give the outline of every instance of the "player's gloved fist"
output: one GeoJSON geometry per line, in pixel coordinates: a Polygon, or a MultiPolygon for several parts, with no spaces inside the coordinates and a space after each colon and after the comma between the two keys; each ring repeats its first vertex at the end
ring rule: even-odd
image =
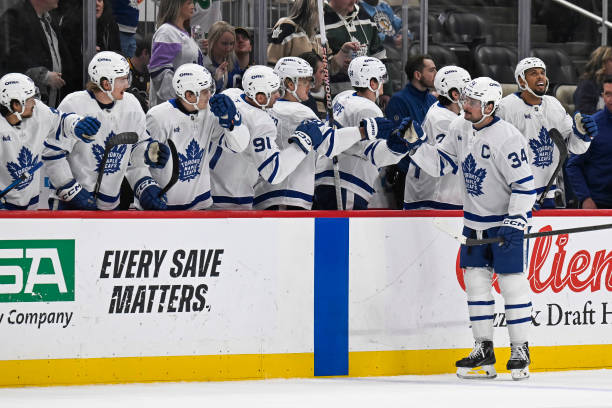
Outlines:
{"type": "Polygon", "coordinates": [[[504,241],[499,244],[503,252],[506,252],[518,246],[522,246],[524,237],[524,233],[526,225],[526,220],[521,216],[510,216],[505,218],[497,233],[499,237],[502,237],[504,241]]]}
{"type": "Polygon", "coordinates": [[[145,163],[151,167],[156,168],[163,168],[166,164],[170,156],[170,151],[169,147],[162,143],[155,141],[150,141],[145,151],[145,163]]]}
{"type": "Polygon", "coordinates": [[[99,120],[93,117],[87,116],[76,123],[74,130],[75,135],[81,140],[86,143],[89,143],[95,140],[95,136],[100,128],[101,124],[99,120]]]}
{"type": "Polygon", "coordinates": [[[412,150],[417,148],[426,141],[426,137],[419,123],[408,118],[404,118],[397,129],[393,131],[387,140],[387,145],[390,150],[398,154],[404,154],[412,150]]]}
{"type": "Polygon", "coordinates": [[[161,189],[155,180],[150,177],[144,177],[138,181],[134,187],[134,194],[136,198],[138,198],[140,204],[143,210],[167,210],[167,200],[165,194],[160,197],[161,189]]]}
{"type": "Polygon", "coordinates": [[[379,117],[375,117],[373,118],[368,118],[361,120],[360,127],[364,128],[365,136],[367,140],[380,139],[387,139],[395,127],[394,122],[385,118],[379,117]]]}
{"type": "Polygon", "coordinates": [[[74,209],[79,210],[97,210],[96,202],[92,194],[81,186],[77,181],[73,179],[68,183],[57,189],[56,193],[60,200],[65,202],[74,209]]]}
{"type": "Polygon", "coordinates": [[[596,123],[590,115],[582,114],[580,112],[576,112],[573,118],[573,130],[574,134],[580,138],[585,141],[590,141],[597,136],[598,132],[598,127],[596,123]]]}
{"type": "Polygon", "coordinates": [[[235,126],[239,126],[241,123],[241,118],[240,114],[237,110],[235,105],[231,98],[224,94],[215,94],[210,98],[209,103],[211,111],[218,119],[220,126],[228,129],[231,131],[235,126]]]}
{"type": "Polygon", "coordinates": [[[321,131],[321,127],[325,126],[319,119],[309,119],[303,121],[297,126],[295,131],[289,138],[289,143],[296,143],[307,155],[313,148],[316,149],[321,144],[325,137],[321,131]]]}

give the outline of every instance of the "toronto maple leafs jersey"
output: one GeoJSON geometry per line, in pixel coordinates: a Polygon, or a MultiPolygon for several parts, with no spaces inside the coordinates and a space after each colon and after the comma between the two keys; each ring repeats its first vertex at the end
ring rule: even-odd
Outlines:
{"type": "MultiPolygon", "coordinates": [[[[557,99],[551,96],[546,95],[542,97],[541,105],[530,105],[521,98],[520,93],[513,93],[503,98],[495,114],[516,127],[528,142],[528,157],[534,176],[536,191],[538,195],[542,193],[553,174],[559,160],[559,152],[549,135],[549,130],[555,128],[559,131],[566,141],[569,151],[575,154],[583,154],[588,148],[591,142],[585,142],[574,134],[572,128],[574,122],[557,99]]],[[[556,187],[554,183],[547,194],[547,198],[553,198],[556,187]]]]}
{"type": "Polygon", "coordinates": [[[0,190],[5,188],[20,178],[26,171],[31,175],[18,184],[4,196],[5,201],[4,206],[8,209],[19,210],[36,209],[41,188],[40,181],[40,171],[32,170],[40,167],[42,160],[45,139],[50,136],[60,139],[71,139],[76,140],[73,130],[80,117],[75,114],[61,113],[37,100],[31,117],[23,119],[17,126],[11,126],[5,118],[0,118],[0,190]]]}
{"type": "Polygon", "coordinates": [[[462,182],[464,221],[466,226],[475,230],[483,230],[501,225],[503,220],[509,216],[521,216],[527,220],[531,215],[530,211],[535,201],[536,196],[531,168],[528,163],[527,144],[525,140],[514,126],[497,117],[493,117],[493,121],[479,130],[473,128],[472,123],[462,117],[458,117],[451,122],[447,136],[438,145],[422,144],[410,158],[422,169],[435,177],[451,172],[459,172],[462,182]]]}
{"type": "Polygon", "coordinates": [[[97,208],[104,210],[115,209],[119,203],[120,188],[129,163],[136,171],[127,177],[132,186],[141,178],[148,174],[148,167],[144,162],[144,153],[149,137],[146,132],[145,123],[145,115],[138,101],[132,94],[125,92],[123,98],[104,108],[96,100],[94,94],[88,91],[79,91],[68,95],[60,104],[59,109],[64,112],[75,112],[83,116],[91,116],[96,118],[102,123],[92,143],[86,143],[78,139],[58,138],[54,135],[47,138],[43,154],[46,170],[52,185],[56,189],[65,185],[73,179],[80,183],[82,187],[91,192],[94,190],[106,143],[112,136],[125,132],[134,132],[138,134],[138,143],[133,145],[115,145],[110,151],[104,169],[104,173],[97,198],[97,208]]]}
{"type": "MultiPolygon", "coordinates": [[[[168,210],[192,210],[208,208],[212,205],[212,200],[210,188],[210,178],[208,162],[212,139],[219,140],[226,149],[237,151],[244,149],[249,138],[248,132],[245,126],[238,125],[231,131],[222,128],[218,123],[218,119],[209,109],[192,112],[185,111],[176,98],[151,108],[146,116],[147,129],[152,138],[166,144],[169,139],[173,141],[176,147],[179,159],[178,167],[179,171],[178,181],[167,193],[168,210]]],[[[174,164],[171,157],[164,168],[150,168],[151,175],[163,188],[170,180],[174,164]]]]}
{"type": "MultiPolygon", "coordinates": [[[[440,177],[433,177],[422,171],[414,162],[410,162],[405,180],[404,201],[403,209],[462,209],[462,194],[460,176],[457,171],[452,171],[440,177]]],[[[427,137],[427,143],[434,146],[448,136],[449,125],[458,115],[438,102],[430,107],[425,117],[422,127],[427,137]]]]}
{"type": "Polygon", "coordinates": [[[270,184],[276,184],[284,180],[307,155],[297,145],[291,144],[281,151],[276,143],[277,132],[275,123],[268,112],[251,105],[246,101],[244,93],[230,89],[222,92],[232,99],[242,119],[242,125],[246,125],[250,135],[250,142],[242,152],[236,153],[222,148],[219,140],[209,162],[211,173],[211,189],[215,208],[234,209],[252,209],[255,192],[254,188],[260,176],[270,184]]]}

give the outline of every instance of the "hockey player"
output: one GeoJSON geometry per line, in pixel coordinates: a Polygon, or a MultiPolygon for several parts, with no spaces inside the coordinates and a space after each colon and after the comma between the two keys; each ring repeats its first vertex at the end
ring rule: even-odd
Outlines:
{"type": "Polygon", "coordinates": [[[11,210],[29,210],[36,209],[39,201],[40,185],[40,173],[36,173],[42,165],[41,155],[45,138],[49,136],[70,140],[87,139],[89,135],[94,136],[101,124],[93,117],[80,118],[77,114],[65,114],[49,107],[39,100],[36,87],[31,78],[19,73],[10,73],[0,78],[0,113],[3,119],[0,119],[0,190],[13,186],[0,201],[0,208],[11,210]]]}
{"type": "Polygon", "coordinates": [[[482,77],[472,81],[466,86],[462,98],[464,114],[451,122],[447,136],[436,146],[425,143],[423,136],[408,147],[417,149],[410,158],[432,177],[457,170],[463,178],[464,236],[472,238],[502,237],[503,243],[468,247],[462,244],[460,251],[460,266],[465,269],[465,280],[468,308],[475,345],[469,356],[456,362],[458,376],[462,378],[494,378],[496,374],[494,366],[493,332],[494,300],[491,292],[492,274],[496,273],[504,302],[511,347],[511,357],[507,364],[513,379],[528,378],[530,360],[527,335],[531,322],[531,306],[528,283],[524,272],[524,231],[536,196],[531,168],[528,163],[527,143],[516,128],[495,115],[495,110],[502,97],[501,85],[490,78],[482,77]]]}
{"type": "Polygon", "coordinates": [[[147,134],[145,126],[145,115],[138,101],[132,94],[125,92],[130,85],[129,74],[129,64],[124,57],[113,52],[105,51],[95,55],[88,67],[90,81],[87,85],[87,90],[71,93],[61,102],[59,109],[65,112],[73,112],[94,117],[102,124],[96,135],[88,140],[74,140],[52,136],[48,136],[43,153],[43,160],[52,185],[57,189],[53,202],[53,209],[112,210],[118,206],[121,183],[129,165],[132,171],[127,175],[136,197],[144,209],[155,210],[166,209],[166,201],[158,196],[161,190],[158,185],[148,174],[148,166],[163,167],[170,156],[168,147],[150,139],[147,134]],[[130,146],[125,144],[113,146],[108,155],[104,168],[100,169],[107,141],[122,132],[135,132],[138,136],[138,143],[130,146]],[[93,196],[98,177],[99,171],[104,172],[97,195],[93,196]]]}
{"type": "Polygon", "coordinates": [[[177,69],[173,78],[173,86],[177,97],[152,108],[146,115],[147,129],[153,139],[165,144],[167,140],[172,140],[176,146],[179,159],[179,164],[172,163],[162,168],[151,168],[151,175],[160,185],[165,185],[169,182],[173,166],[179,165],[179,175],[177,183],[167,192],[168,210],[192,210],[209,208],[212,204],[208,161],[211,138],[222,139],[222,147],[237,152],[244,150],[249,141],[249,133],[245,126],[240,124],[239,115],[237,121],[235,108],[230,98],[225,95],[215,95],[215,85],[211,75],[203,66],[195,64],[184,64],[177,69]],[[211,109],[207,109],[210,101],[211,109]]]}
{"type": "MultiPolygon", "coordinates": [[[[461,185],[458,173],[456,170],[441,177],[433,177],[424,172],[413,162],[409,162],[405,183],[403,209],[462,209],[461,190],[461,185]]],[[[434,145],[441,143],[448,134],[448,128],[451,122],[461,114],[459,99],[464,88],[471,80],[469,73],[463,68],[456,66],[447,66],[437,71],[434,81],[435,88],[439,95],[438,102],[430,107],[425,117],[422,127],[427,137],[427,143],[434,145]]]]}
{"type": "MultiPolygon", "coordinates": [[[[571,153],[582,154],[588,149],[591,139],[597,135],[597,125],[589,115],[581,115],[577,112],[573,119],[567,114],[559,101],[551,96],[545,95],[549,85],[544,62],[538,58],[528,57],[518,63],[515,70],[515,78],[520,90],[503,98],[498,109],[498,116],[509,122],[517,128],[527,140],[528,146],[527,154],[534,176],[536,190],[537,194],[542,194],[553,174],[559,160],[559,152],[549,135],[551,129],[556,128],[564,138],[571,153]]],[[[542,203],[542,208],[555,208],[554,198],[557,187],[553,184],[542,203]]]]}

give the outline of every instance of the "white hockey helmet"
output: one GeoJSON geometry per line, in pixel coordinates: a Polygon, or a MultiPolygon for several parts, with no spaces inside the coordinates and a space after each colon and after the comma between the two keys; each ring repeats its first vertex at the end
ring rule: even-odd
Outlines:
{"type": "Polygon", "coordinates": [[[32,79],[25,75],[20,73],[9,73],[0,78],[0,104],[6,108],[10,112],[16,114],[18,120],[21,120],[21,116],[24,112],[26,107],[26,101],[32,97],[38,97],[38,90],[32,79]],[[12,109],[11,103],[15,99],[21,106],[21,111],[17,112],[12,109]]]}
{"type": "MultiPolygon", "coordinates": [[[[520,90],[526,90],[532,94],[537,97],[541,97],[541,95],[536,95],[532,89],[527,85],[525,74],[526,71],[532,68],[541,68],[546,72],[546,66],[544,62],[540,59],[536,57],[528,57],[521,60],[517,65],[515,69],[515,80],[520,90]],[[520,77],[526,85],[522,86],[519,81],[520,77]]],[[[549,82],[548,78],[546,78],[546,87],[545,92],[548,90],[549,82]]]]}
{"type": "Polygon", "coordinates": [[[172,81],[173,88],[178,96],[184,101],[198,109],[197,106],[201,91],[208,89],[211,97],[215,92],[215,83],[211,75],[207,69],[200,65],[192,63],[182,64],[175,72],[172,81]],[[195,95],[196,99],[195,103],[188,102],[186,96],[186,92],[191,91],[195,95]]]}
{"type": "Polygon", "coordinates": [[[242,79],[242,83],[245,95],[255,102],[259,106],[265,110],[273,94],[280,91],[280,77],[269,67],[261,65],[256,65],[247,69],[244,74],[242,79]],[[256,96],[258,93],[262,93],[267,97],[265,104],[261,104],[257,101],[256,96]]]}
{"type": "Polygon", "coordinates": [[[453,103],[457,103],[458,101],[453,100],[451,94],[450,95],[452,89],[456,89],[461,97],[463,90],[467,84],[471,82],[471,76],[466,70],[460,67],[451,65],[442,68],[437,71],[434,81],[434,85],[440,96],[446,97],[446,98],[453,103]]]}
{"type": "Polygon", "coordinates": [[[94,83],[113,100],[112,92],[115,87],[115,81],[117,78],[127,76],[130,83],[131,83],[131,76],[129,64],[125,57],[117,53],[110,51],[103,51],[95,54],[88,66],[88,73],[91,80],[94,83]],[[103,79],[108,80],[111,87],[110,91],[105,91],[101,84],[103,79]]]}
{"type": "Polygon", "coordinates": [[[353,59],[349,65],[348,70],[348,75],[350,80],[351,86],[361,88],[367,88],[376,94],[378,98],[383,83],[387,82],[388,76],[385,65],[377,58],[365,56],[361,56],[353,59]],[[370,79],[377,79],[379,86],[376,91],[370,87],[370,79]]]}
{"type": "Polygon", "coordinates": [[[471,81],[464,89],[462,95],[462,100],[465,101],[466,97],[480,101],[481,107],[481,112],[483,116],[476,124],[481,123],[487,116],[491,116],[497,108],[502,98],[502,89],[500,84],[496,81],[488,77],[479,77],[471,81]],[[493,108],[491,112],[487,114],[484,112],[489,103],[493,103],[493,108]]]}
{"type": "MultiPolygon", "coordinates": [[[[296,92],[299,78],[313,78],[313,69],[304,59],[297,57],[284,57],[279,59],[274,68],[274,72],[279,76],[281,83],[281,90],[288,92],[296,98],[298,102],[303,102],[298,96],[296,92]],[[295,87],[293,91],[286,88],[285,79],[290,79],[295,87]]],[[[312,79],[313,83],[314,79],[312,79]]]]}

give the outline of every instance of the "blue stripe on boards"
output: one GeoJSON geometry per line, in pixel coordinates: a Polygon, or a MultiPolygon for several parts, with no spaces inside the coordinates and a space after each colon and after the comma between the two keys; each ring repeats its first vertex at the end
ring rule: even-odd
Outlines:
{"type": "Polygon", "coordinates": [[[314,376],[325,376],[348,375],[348,329],[349,253],[349,218],[315,218],[314,254],[314,376]]]}

